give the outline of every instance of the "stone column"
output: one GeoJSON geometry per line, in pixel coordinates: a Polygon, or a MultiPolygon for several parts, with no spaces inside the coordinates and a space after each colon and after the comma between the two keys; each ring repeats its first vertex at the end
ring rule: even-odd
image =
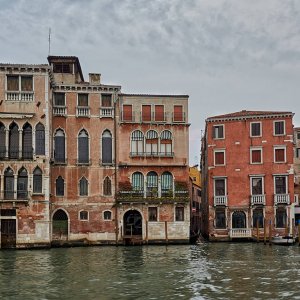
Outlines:
{"type": "Polygon", "coordinates": [[[22,144],[22,137],[23,129],[19,129],[19,157],[21,160],[22,156],[22,147],[23,149],[22,144]]]}
{"type": "Polygon", "coordinates": [[[14,199],[17,199],[17,183],[18,175],[16,174],[14,174],[14,199]]]}
{"type": "Polygon", "coordinates": [[[9,148],[9,129],[7,128],[5,128],[5,147],[6,145],[5,150],[5,158],[8,158],[9,154],[8,152],[9,148]]]}

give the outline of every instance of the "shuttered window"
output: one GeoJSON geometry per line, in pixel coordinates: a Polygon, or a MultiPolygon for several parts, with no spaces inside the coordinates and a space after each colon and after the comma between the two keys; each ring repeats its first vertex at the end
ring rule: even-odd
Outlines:
{"type": "Polygon", "coordinates": [[[30,124],[26,123],[23,127],[22,138],[22,143],[23,147],[22,152],[22,157],[25,159],[31,159],[33,156],[32,137],[32,128],[30,124]]]}
{"type": "Polygon", "coordinates": [[[54,93],[54,106],[65,106],[65,93],[54,93]]]}
{"type": "Polygon", "coordinates": [[[155,196],[153,197],[157,196],[158,188],[158,177],[156,172],[152,171],[147,174],[147,196],[151,196],[149,197],[155,196]]]}
{"type": "Polygon", "coordinates": [[[41,169],[37,167],[37,169],[36,167],[33,173],[33,193],[42,193],[42,173],[41,169]]]}
{"type": "Polygon", "coordinates": [[[131,151],[133,155],[143,155],[144,149],[144,136],[142,132],[138,130],[136,130],[132,133],[131,138],[131,151]]]}
{"type": "Polygon", "coordinates": [[[164,119],[164,106],[162,105],[155,105],[155,121],[164,121],[165,117],[164,119]]]}
{"type": "Polygon", "coordinates": [[[39,123],[36,125],[35,138],[35,147],[36,147],[35,151],[36,155],[45,155],[45,129],[43,124],[39,123]]]}
{"type": "Polygon", "coordinates": [[[279,148],[281,149],[275,149],[275,162],[285,162],[285,149],[283,148],[279,148]]]}
{"type": "Polygon", "coordinates": [[[102,138],[102,163],[105,164],[112,164],[112,138],[111,133],[107,130],[106,129],[103,133],[102,138]]]}
{"type": "Polygon", "coordinates": [[[103,194],[107,196],[111,195],[112,193],[111,185],[111,181],[109,177],[106,177],[103,183],[103,194]]]}
{"type": "Polygon", "coordinates": [[[80,196],[87,196],[88,194],[88,182],[86,178],[84,177],[83,176],[80,180],[79,186],[80,192],[80,196]]]}
{"type": "Polygon", "coordinates": [[[251,163],[262,163],[262,150],[260,149],[254,149],[256,150],[251,150],[251,163]]]}
{"type": "Polygon", "coordinates": [[[89,140],[87,132],[84,130],[83,130],[79,133],[78,138],[78,163],[82,163],[85,164],[89,163],[89,140]]]}
{"type": "Polygon", "coordinates": [[[60,175],[56,180],[56,196],[64,196],[64,180],[60,175]]]}
{"type": "Polygon", "coordinates": [[[88,94],[78,94],[78,106],[82,106],[84,107],[88,106],[88,94]]]}
{"type": "Polygon", "coordinates": [[[31,76],[21,76],[21,91],[33,91],[33,77],[31,76]]]}
{"type": "Polygon", "coordinates": [[[61,130],[57,130],[55,135],[54,144],[55,149],[54,150],[54,156],[55,162],[59,162],[64,163],[65,161],[65,136],[63,131],[61,130]]]}
{"type": "Polygon", "coordinates": [[[18,173],[17,184],[17,199],[27,199],[28,180],[28,177],[27,172],[25,168],[21,168],[18,173]]]}
{"type": "Polygon", "coordinates": [[[161,176],[161,190],[162,194],[165,193],[167,193],[173,190],[173,177],[171,173],[169,172],[164,172],[161,176]]]}
{"type": "Polygon", "coordinates": [[[149,130],[146,135],[146,154],[149,155],[154,155],[158,153],[158,136],[157,132],[153,130],[149,130]]]}
{"type": "Polygon", "coordinates": [[[7,199],[14,199],[14,174],[12,169],[10,168],[8,168],[4,173],[4,198],[7,199]]]}
{"type": "Polygon", "coordinates": [[[225,151],[216,151],[214,152],[215,156],[215,165],[224,165],[225,163],[225,151]]]}
{"type": "Polygon", "coordinates": [[[183,115],[183,107],[180,105],[176,105],[174,106],[173,121],[176,122],[182,122],[184,120],[183,115]]]}
{"type": "Polygon", "coordinates": [[[101,97],[101,106],[104,107],[112,107],[112,95],[108,94],[102,94],[101,97]]]}
{"type": "Polygon", "coordinates": [[[170,155],[171,155],[173,150],[172,149],[172,133],[170,131],[166,130],[165,130],[161,133],[160,142],[160,150],[161,154],[170,155]]]}
{"type": "Polygon", "coordinates": [[[133,121],[132,109],[132,105],[123,105],[123,121],[133,121]]]}
{"type": "Polygon", "coordinates": [[[19,157],[19,133],[17,124],[13,123],[10,125],[9,136],[9,158],[10,158],[14,159],[19,157]]]}
{"type": "Polygon", "coordinates": [[[142,121],[148,122],[151,121],[151,105],[142,105],[142,121]]]}
{"type": "Polygon", "coordinates": [[[1,122],[0,125],[0,158],[4,158],[6,153],[6,136],[5,127],[1,122]]]}
{"type": "Polygon", "coordinates": [[[139,172],[136,172],[132,174],[132,187],[134,191],[143,191],[144,189],[144,176],[143,174],[139,172]]]}

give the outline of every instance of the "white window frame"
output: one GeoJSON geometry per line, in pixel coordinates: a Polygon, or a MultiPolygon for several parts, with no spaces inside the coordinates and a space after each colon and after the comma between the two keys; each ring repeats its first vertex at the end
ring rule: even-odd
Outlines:
{"type": "Polygon", "coordinates": [[[280,145],[282,146],[274,146],[273,152],[274,160],[273,158],[274,163],[280,163],[278,164],[282,163],[280,164],[286,163],[286,146],[284,145],[280,145]],[[275,154],[276,150],[279,150],[282,149],[284,150],[284,161],[276,161],[276,156],[275,154]]]}
{"type": "Polygon", "coordinates": [[[262,122],[260,121],[256,121],[258,122],[250,122],[250,137],[262,137],[262,122]],[[260,124],[260,134],[258,135],[253,135],[252,132],[252,124],[260,124]]]}
{"type": "Polygon", "coordinates": [[[78,214],[78,220],[82,222],[88,222],[89,220],[89,211],[88,211],[84,209],[83,209],[79,211],[78,214]],[[80,217],[80,213],[84,211],[85,212],[87,212],[87,219],[81,219],[80,217]]]}
{"type": "Polygon", "coordinates": [[[276,195],[276,177],[286,177],[285,186],[285,194],[288,194],[288,180],[289,176],[286,174],[275,174],[277,175],[273,175],[273,179],[274,191],[274,195],[276,195]]]}
{"type": "Polygon", "coordinates": [[[223,196],[227,196],[227,178],[223,176],[220,176],[212,178],[214,179],[213,189],[214,188],[213,193],[214,197],[218,196],[216,194],[216,188],[215,181],[217,180],[224,179],[225,183],[225,195],[223,196]]]}
{"type": "Polygon", "coordinates": [[[253,195],[252,190],[252,179],[256,179],[254,178],[259,179],[257,178],[262,179],[262,195],[266,194],[265,193],[264,184],[264,176],[260,175],[251,175],[250,178],[250,193],[251,197],[253,195]]]}
{"type": "Polygon", "coordinates": [[[263,148],[261,147],[251,147],[250,150],[250,164],[258,165],[263,164],[263,148]],[[253,162],[252,159],[252,151],[255,150],[260,150],[261,154],[261,162],[253,162]]]}
{"type": "MultiPolygon", "coordinates": [[[[148,208],[148,222],[152,223],[156,223],[159,222],[159,207],[154,205],[149,205],[148,208]],[[150,207],[158,209],[157,210],[157,220],[155,221],[150,221],[149,218],[149,209],[150,207]]],[[[176,215],[175,216],[176,218],[176,215]]]]}
{"type": "Polygon", "coordinates": [[[111,210],[107,209],[102,212],[102,217],[103,221],[108,222],[113,220],[113,212],[111,210]],[[111,214],[111,219],[105,219],[104,217],[104,213],[106,212],[110,212],[111,214]]]}
{"type": "Polygon", "coordinates": [[[181,223],[185,222],[186,217],[185,216],[186,211],[184,206],[177,205],[177,207],[175,204],[174,209],[174,221],[177,222],[181,222],[181,223]],[[183,208],[183,220],[181,221],[177,221],[176,218],[176,208],[183,208]]]}
{"type": "Polygon", "coordinates": [[[215,134],[214,135],[215,131],[215,127],[219,127],[222,126],[223,128],[223,137],[215,137],[212,139],[216,140],[220,140],[225,139],[225,124],[216,124],[218,125],[213,125],[213,137],[215,134]]]}
{"type": "Polygon", "coordinates": [[[277,121],[273,121],[273,135],[276,136],[284,136],[286,133],[286,129],[285,120],[275,120],[277,121]],[[275,129],[275,124],[279,122],[283,122],[284,126],[284,132],[281,134],[276,134],[275,129]]]}
{"type": "Polygon", "coordinates": [[[226,153],[225,149],[214,149],[214,166],[225,166],[226,164],[226,153]],[[216,153],[222,153],[220,152],[224,153],[224,164],[216,164],[216,153]]]}

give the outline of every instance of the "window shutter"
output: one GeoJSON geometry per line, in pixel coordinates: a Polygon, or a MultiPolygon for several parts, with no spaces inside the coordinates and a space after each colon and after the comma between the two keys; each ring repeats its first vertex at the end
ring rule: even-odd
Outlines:
{"type": "Polygon", "coordinates": [[[284,159],[285,150],[283,149],[275,149],[275,161],[278,162],[284,162],[285,158],[284,159]]]}
{"type": "Polygon", "coordinates": [[[123,105],[123,120],[126,121],[132,121],[132,105],[123,105]]]}
{"type": "Polygon", "coordinates": [[[31,76],[22,76],[21,79],[21,91],[33,91],[33,77],[31,76]]]}
{"type": "Polygon", "coordinates": [[[151,105],[143,105],[142,108],[142,121],[147,121],[145,122],[149,121],[147,122],[151,121],[151,105]]]}
{"type": "Polygon", "coordinates": [[[261,150],[253,150],[251,151],[252,155],[252,163],[260,163],[262,162],[261,155],[261,150]]]}
{"type": "Polygon", "coordinates": [[[104,107],[112,107],[112,102],[111,104],[112,96],[110,95],[101,95],[101,106],[104,107]]]}
{"type": "Polygon", "coordinates": [[[155,121],[164,121],[164,106],[162,105],[155,105],[155,121]]]}
{"type": "Polygon", "coordinates": [[[223,165],[225,160],[224,159],[224,152],[215,152],[215,163],[219,165],[223,165]]]}
{"type": "Polygon", "coordinates": [[[7,76],[7,90],[10,91],[19,91],[19,76],[7,76]]]}
{"type": "Polygon", "coordinates": [[[175,105],[174,108],[174,121],[180,122],[183,121],[183,107],[178,105],[175,105]]]}

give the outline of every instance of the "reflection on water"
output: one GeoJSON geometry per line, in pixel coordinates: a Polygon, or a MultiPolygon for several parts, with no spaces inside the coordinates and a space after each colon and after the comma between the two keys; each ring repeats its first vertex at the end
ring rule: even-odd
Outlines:
{"type": "Polygon", "coordinates": [[[287,298],[300,299],[300,247],[296,246],[291,247],[269,246],[252,243],[211,243],[191,246],[102,247],[54,249],[48,250],[16,251],[0,251],[0,299],[7,299],[179,299],[262,299],[287,298]]]}

